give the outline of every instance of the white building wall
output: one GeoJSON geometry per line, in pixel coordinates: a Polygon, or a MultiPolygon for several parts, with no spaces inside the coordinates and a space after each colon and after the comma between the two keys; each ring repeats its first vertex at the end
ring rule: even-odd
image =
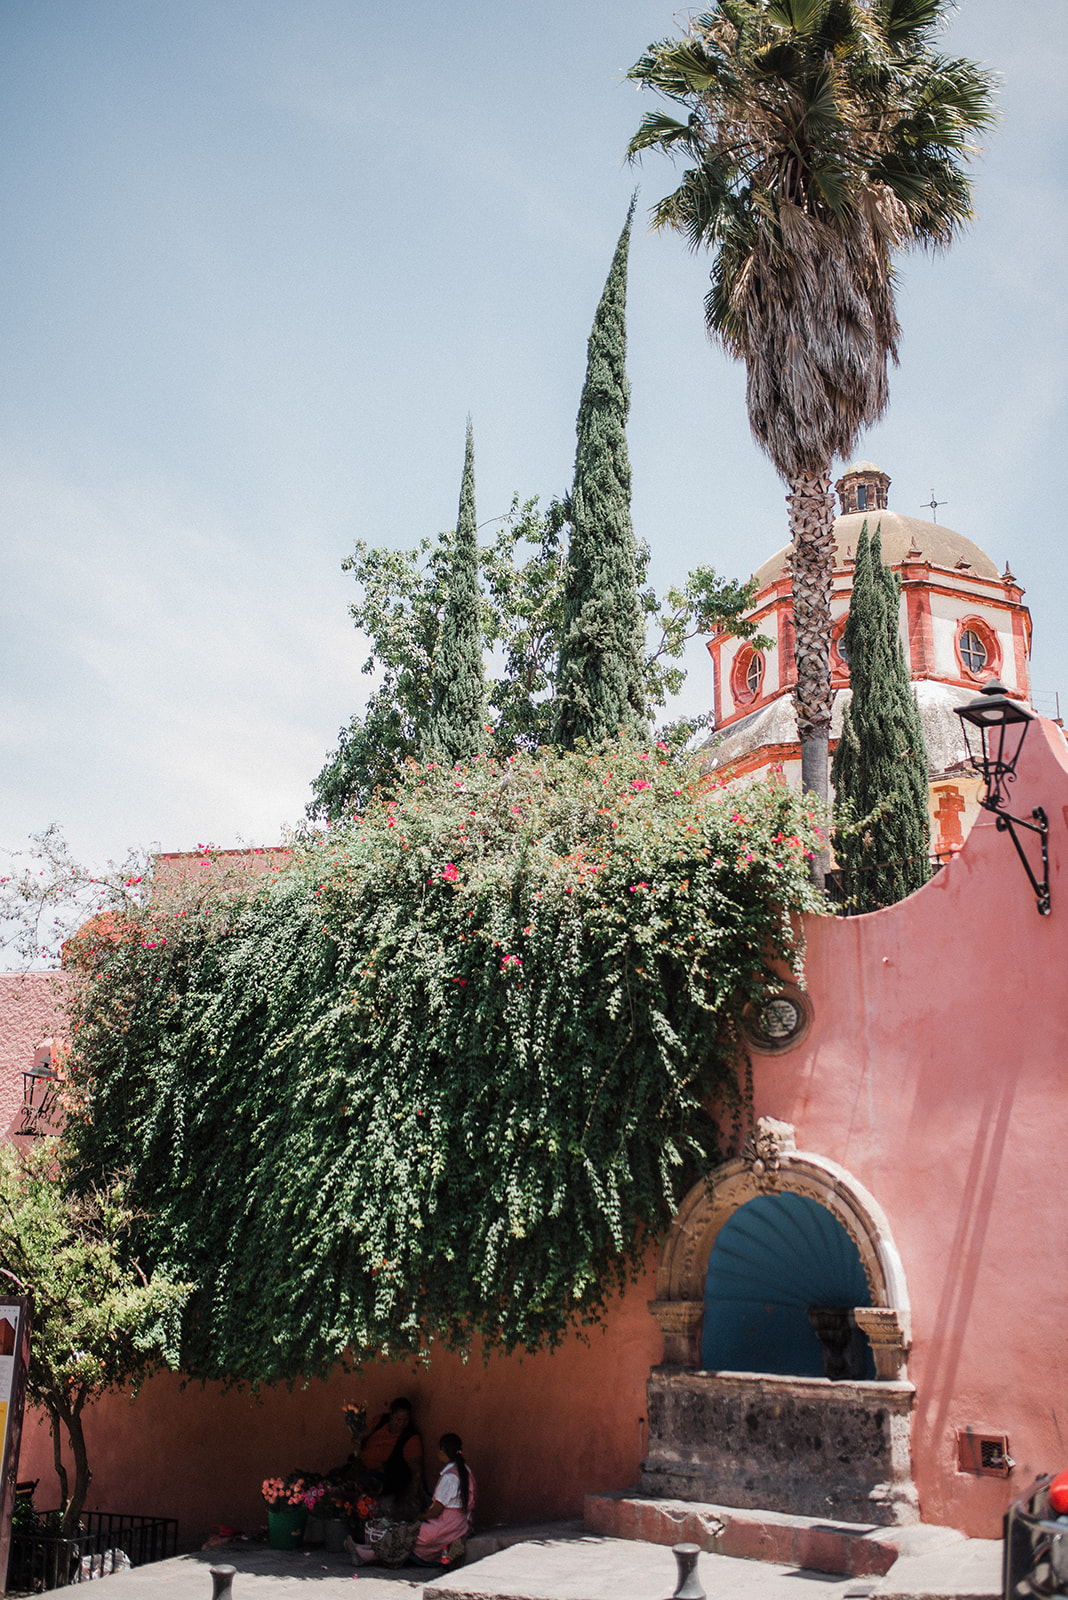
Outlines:
{"type": "Polygon", "coordinates": [[[1026,684],[1018,683],[1011,615],[978,597],[956,597],[932,592],[930,598],[936,674],[946,677],[959,677],[963,675],[955,644],[959,622],[966,617],[977,617],[984,621],[997,638],[1001,656],[999,673],[1008,688],[1026,692],[1026,684]]]}

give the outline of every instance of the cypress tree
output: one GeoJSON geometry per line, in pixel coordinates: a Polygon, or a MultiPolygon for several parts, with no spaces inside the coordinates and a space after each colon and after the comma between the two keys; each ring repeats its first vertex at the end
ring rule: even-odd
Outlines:
{"type": "Polygon", "coordinates": [[[900,585],[894,573],[883,565],[879,527],[870,543],[865,521],[858,544],[849,614],[844,635],[852,692],[833,764],[835,852],[854,911],[865,912],[897,902],[919,888],[929,877],[928,763],[922,723],[902,650],[898,628],[900,585]]]}
{"type": "Polygon", "coordinates": [[[626,344],[625,306],[628,252],[634,204],[632,200],[588,340],[587,366],[577,423],[577,446],[570,519],[571,533],[565,576],[564,615],[557,680],[556,742],[570,749],[580,737],[594,744],[624,731],[641,738],[648,736],[644,670],[644,620],[636,579],[636,551],[630,512],[630,470],[625,431],[630,402],[625,364],[626,344]]]}
{"type": "Polygon", "coordinates": [[[467,422],[465,455],[456,532],[449,572],[449,590],[441,631],[433,659],[431,678],[431,702],[425,750],[432,758],[449,765],[470,758],[484,747],[486,693],[482,659],[481,597],[475,507],[473,433],[470,417],[467,422]]]}

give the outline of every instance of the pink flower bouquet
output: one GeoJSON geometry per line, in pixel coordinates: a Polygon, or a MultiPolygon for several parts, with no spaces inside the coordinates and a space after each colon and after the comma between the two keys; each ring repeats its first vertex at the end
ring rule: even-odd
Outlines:
{"type": "Polygon", "coordinates": [[[295,1507],[306,1504],[304,1497],[305,1487],[302,1478],[292,1476],[284,1480],[277,1477],[265,1479],[262,1485],[261,1493],[267,1505],[272,1508],[295,1507]]]}

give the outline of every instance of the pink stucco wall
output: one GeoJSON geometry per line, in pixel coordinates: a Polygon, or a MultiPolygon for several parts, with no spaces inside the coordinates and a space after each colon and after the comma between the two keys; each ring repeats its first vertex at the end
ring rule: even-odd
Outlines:
{"type": "MultiPolygon", "coordinates": [[[[660,1335],[645,1307],[654,1289],[651,1275],[617,1303],[606,1328],[591,1331],[587,1344],[574,1337],[557,1353],[482,1361],[477,1352],[466,1366],[455,1356],[436,1356],[428,1371],[396,1364],[376,1366],[359,1375],[335,1374],[327,1383],[315,1382],[305,1389],[265,1391],[262,1400],[193,1384],[182,1392],[178,1378],[166,1375],[150,1381],[135,1402],[111,1396],[96,1406],[86,1428],[94,1475],[89,1507],[179,1517],[181,1538],[199,1537],[217,1522],[254,1530],[266,1521],[259,1488],[265,1475],[284,1474],[296,1467],[326,1470],[345,1460],[351,1444],[340,1412],[343,1400],[364,1399],[373,1413],[401,1393],[412,1399],[423,1439],[431,1485],[436,1468],[435,1444],[443,1431],[459,1431],[479,1485],[479,1523],[484,1526],[581,1514],[583,1493],[633,1485],[644,1449],[645,1385],[651,1365],[660,1357],[660,1335]]],[[[57,1504],[49,1431],[27,1419],[19,1470],[20,1479],[41,1477],[37,1505],[57,1504]]]]}
{"type": "Polygon", "coordinates": [[[755,1111],[794,1123],[799,1149],[826,1156],[847,1168],[883,1207],[902,1258],[912,1307],[913,1347],[908,1374],[918,1387],[912,1447],[923,1518],[989,1537],[998,1534],[1000,1510],[1038,1473],[1068,1466],[1066,1243],[1068,1236],[1068,762],[1058,728],[1041,722],[1030,731],[1011,805],[1019,817],[1041,804],[1049,818],[1052,913],[1042,918],[1008,837],[983,813],[959,855],[925,889],[895,907],[856,919],[808,919],[807,983],[814,1010],[813,1029],[796,1051],[755,1062],[755,1111]],[[1016,1468],[1007,1482],[956,1471],[956,1431],[1007,1433],[1016,1468]]]}
{"type": "MultiPolygon", "coordinates": [[[[884,1211],[902,1260],[912,1308],[913,1347],[908,1371],[917,1388],[912,1458],[924,1519],[995,1537],[1002,1507],[1039,1472],[1068,1466],[1065,1342],[1068,1296],[1064,1264],[1068,1203],[1068,758],[1058,729],[1042,723],[1030,733],[1012,806],[1022,816],[1041,803],[1049,817],[1053,914],[1041,918],[1010,842],[984,814],[958,857],[926,888],[900,905],[860,919],[807,919],[807,981],[815,1018],[807,1038],[791,1053],[754,1060],[755,1111],[794,1123],[798,1148],[836,1161],[869,1190],[884,1211]],[[1016,1468],[1007,1481],[956,1471],[956,1431],[1007,1433],[1016,1468]]],[[[584,1492],[633,1485],[644,1443],[645,1377],[660,1355],[660,1335],[645,1306],[654,1291],[651,1271],[614,1308],[604,1329],[551,1355],[482,1361],[436,1357],[428,1373],[390,1365],[256,1400],[157,1378],[133,1405],[121,1397],[98,1406],[89,1426],[96,1477],[89,1503],[105,1508],[179,1516],[187,1536],[219,1521],[252,1527],[263,1520],[258,1485],[267,1473],[335,1464],[348,1450],[339,1404],[357,1396],[377,1407],[398,1392],[412,1395],[427,1442],[447,1428],[461,1432],[481,1484],[485,1522],[576,1514],[584,1492]]],[[[28,1423],[19,1476],[43,1476],[39,1504],[54,1494],[47,1432],[28,1423]]]]}

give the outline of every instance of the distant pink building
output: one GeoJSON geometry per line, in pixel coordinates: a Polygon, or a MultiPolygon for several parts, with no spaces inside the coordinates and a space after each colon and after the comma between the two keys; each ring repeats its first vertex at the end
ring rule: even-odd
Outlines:
{"type": "MultiPolygon", "coordinates": [[[[790,986],[751,1023],[755,1127],[746,1148],[688,1196],[668,1233],[651,1248],[645,1277],[616,1302],[601,1329],[546,1356],[434,1359],[427,1371],[389,1364],[257,1399],[157,1378],[132,1405],[120,1396],[100,1404],[88,1422],[95,1476],[91,1506],[178,1516],[188,1536],[219,1522],[251,1528],[264,1521],[258,1486],[266,1474],[335,1465],[348,1450],[340,1405],[351,1397],[382,1407],[395,1393],[411,1394],[425,1440],[458,1430],[478,1474],[484,1524],[577,1514],[585,1493],[634,1486],[729,1504],[801,1510],[887,1523],[918,1517],[993,1538],[1004,1506],[1039,1473],[1068,1466],[1064,1418],[1068,1164],[1068,752],[1058,727],[1036,721],[1025,745],[1012,807],[1022,817],[1041,804],[1050,820],[1051,915],[1042,917],[1010,842],[983,811],[962,848],[936,878],[904,903],[857,919],[806,918],[806,989],[790,986]]],[[[5,1047],[0,1106],[10,1126],[16,1121],[23,1065],[55,1022],[47,1009],[12,1026],[8,978],[0,986],[5,1047]]],[[[55,1498],[47,1431],[27,1426],[20,1477],[42,1477],[39,1504],[55,1498]]]]}

